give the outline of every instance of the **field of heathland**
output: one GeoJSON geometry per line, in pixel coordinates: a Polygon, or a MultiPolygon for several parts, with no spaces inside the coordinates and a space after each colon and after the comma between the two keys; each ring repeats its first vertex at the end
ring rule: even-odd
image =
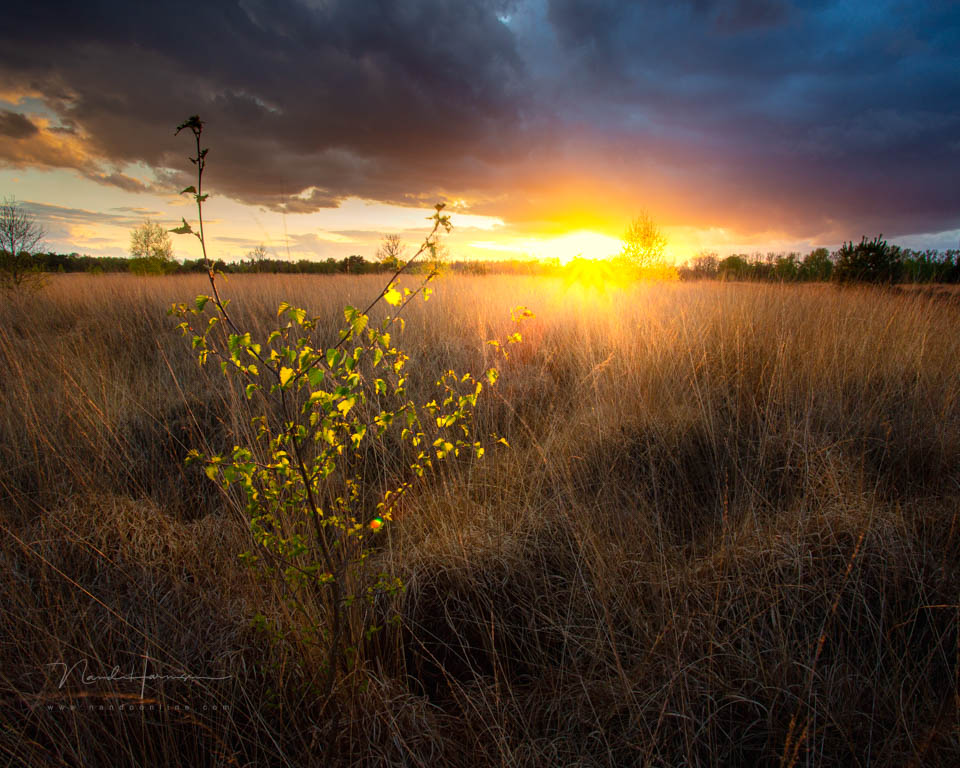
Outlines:
{"type": "MultiPolygon", "coordinates": [[[[211,359],[204,367],[166,309],[211,291],[204,274],[155,276],[53,274],[42,289],[0,303],[0,765],[369,766],[957,766],[960,762],[960,303],[952,293],[877,287],[704,281],[603,285],[539,276],[453,276],[437,280],[429,302],[411,301],[391,341],[408,354],[406,397],[426,404],[443,374],[500,370],[496,386],[485,385],[469,415],[470,432],[486,449],[448,457],[410,485],[383,525],[366,536],[364,565],[391,580],[342,608],[350,638],[330,672],[329,594],[290,575],[280,579],[241,554],[257,550],[248,504],[234,485],[225,489],[187,456],[190,449],[213,455],[256,443],[243,381],[211,359]],[[519,304],[533,312],[506,360],[486,341],[514,333],[510,310],[519,304]]],[[[382,288],[383,275],[242,275],[219,278],[237,325],[266,340],[284,301],[320,318],[309,334],[319,348],[335,345],[347,305],[366,306],[382,288]]],[[[355,498],[407,481],[404,453],[387,445],[362,457],[355,498]]],[[[303,565],[306,554],[289,550],[304,578],[327,578],[303,565]]]]}

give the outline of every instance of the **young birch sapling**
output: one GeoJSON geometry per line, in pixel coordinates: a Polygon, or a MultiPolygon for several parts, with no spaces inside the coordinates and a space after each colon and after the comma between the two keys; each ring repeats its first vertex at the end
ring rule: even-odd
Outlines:
{"type": "MultiPolygon", "coordinates": [[[[335,339],[321,340],[319,318],[283,301],[277,310],[278,326],[264,339],[256,339],[236,322],[220,292],[204,234],[203,206],[209,195],[202,190],[208,150],[200,145],[204,123],[194,115],[176,129],[191,132],[195,140],[196,183],[181,192],[192,196],[197,205],[197,229],[186,220],[172,232],[197,236],[209,277],[210,293],[171,307],[202,365],[215,357],[225,374],[239,377],[251,407],[254,439],[222,455],[190,451],[187,461],[201,464],[208,477],[226,489],[240,489],[254,545],[243,557],[279,586],[299,624],[272,632],[322,650],[321,694],[328,699],[352,664],[363,636],[377,630],[373,601],[403,588],[399,580],[379,571],[369,559],[378,537],[383,536],[403,499],[441,463],[468,456],[481,459],[487,442],[507,442],[494,436],[482,441],[475,433],[473,416],[479,397],[499,379],[496,367],[479,376],[447,370],[437,382],[436,398],[416,404],[407,391],[410,358],[395,342],[404,327],[403,309],[417,297],[428,300],[437,270],[431,267],[414,289],[401,287],[397,280],[417,262],[435,258],[441,233],[450,232],[451,222],[441,202],[429,219],[432,226],[415,255],[399,267],[365,308],[344,307],[344,322],[335,339]],[[388,312],[376,322],[369,313],[382,304],[388,312]]],[[[499,355],[507,356],[509,345],[522,340],[518,330],[502,342],[490,342],[499,355]]],[[[533,315],[521,306],[511,314],[517,323],[533,315]]]]}

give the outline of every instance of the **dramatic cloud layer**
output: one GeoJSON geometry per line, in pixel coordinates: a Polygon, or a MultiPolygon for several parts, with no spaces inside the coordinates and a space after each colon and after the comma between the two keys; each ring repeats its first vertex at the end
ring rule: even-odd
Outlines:
{"type": "Polygon", "coordinates": [[[0,38],[0,162],[17,167],[69,167],[94,180],[134,192],[167,188],[186,170],[184,141],[172,137],[172,125],[195,112],[208,121],[212,185],[237,200],[297,214],[337,205],[348,196],[413,205],[445,197],[464,199],[472,212],[501,216],[519,230],[562,231],[572,223],[610,230],[642,206],[667,223],[835,240],[880,231],[892,235],[960,229],[960,188],[955,179],[960,153],[960,11],[952,2],[702,0],[668,3],[615,0],[403,0],[258,0],[150,3],[105,1],[20,3],[6,11],[0,38]]]}

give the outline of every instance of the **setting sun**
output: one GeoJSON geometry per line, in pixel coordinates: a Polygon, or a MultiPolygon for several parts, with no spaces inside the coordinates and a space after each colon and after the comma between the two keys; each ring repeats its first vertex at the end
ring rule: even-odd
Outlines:
{"type": "Polygon", "coordinates": [[[528,238],[503,241],[475,241],[469,244],[474,248],[512,254],[518,257],[533,258],[544,260],[555,260],[564,265],[578,257],[593,259],[604,259],[616,255],[621,249],[620,239],[587,230],[579,230],[555,237],[545,238],[528,238]]]}

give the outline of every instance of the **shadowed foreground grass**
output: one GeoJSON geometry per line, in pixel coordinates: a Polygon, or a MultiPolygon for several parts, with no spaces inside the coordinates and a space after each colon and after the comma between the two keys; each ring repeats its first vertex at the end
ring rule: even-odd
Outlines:
{"type": "MultiPolygon", "coordinates": [[[[532,278],[450,278],[428,304],[413,307],[400,345],[412,353],[413,389],[424,390],[446,369],[483,371],[485,341],[509,327],[509,307],[523,303],[537,314],[478,415],[477,434],[497,431],[511,442],[480,461],[451,464],[405,503],[376,557],[408,585],[396,606],[402,623],[375,636],[342,689],[336,730],[318,712],[309,655],[250,627],[257,610],[285,626],[285,604],[273,586],[257,581],[235,556],[249,548],[243,514],[183,456],[189,447],[229,448],[246,428],[245,404],[214,364],[201,370],[164,308],[205,291],[202,278],[58,277],[36,299],[0,305],[0,734],[0,763],[12,765],[898,765],[960,765],[960,520],[960,310],[955,303],[916,294],[810,286],[674,284],[603,290],[532,278]]],[[[360,304],[380,287],[375,277],[237,276],[221,286],[245,324],[268,330],[281,299],[329,316],[332,339],[345,302],[360,304]]]]}

